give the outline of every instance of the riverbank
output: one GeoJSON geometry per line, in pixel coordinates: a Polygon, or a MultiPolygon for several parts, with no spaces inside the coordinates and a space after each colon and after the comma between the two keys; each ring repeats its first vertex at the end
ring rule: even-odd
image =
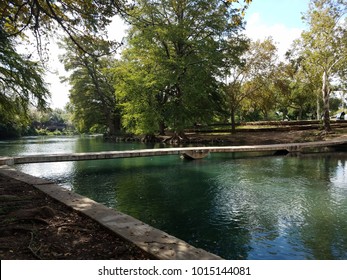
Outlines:
{"type": "Polygon", "coordinates": [[[303,142],[320,141],[326,138],[336,137],[339,134],[347,133],[347,121],[341,121],[331,120],[331,125],[333,132],[327,135],[322,129],[320,121],[287,121],[249,122],[237,127],[235,133],[232,133],[230,127],[225,125],[199,126],[186,130],[184,135],[177,135],[167,130],[165,135],[143,135],[136,136],[132,135],[114,136],[105,136],[105,140],[116,142],[134,142],[159,143],[173,145],[227,145],[254,145],[291,143],[295,142],[299,143],[303,142]]]}
{"type": "Polygon", "coordinates": [[[173,136],[172,132],[164,136],[156,136],[150,139],[145,138],[140,136],[136,137],[106,137],[104,140],[114,142],[136,142],[159,143],[171,145],[175,146],[180,145],[199,145],[203,146],[224,145],[232,146],[249,145],[264,145],[271,144],[296,143],[319,141],[326,139],[330,139],[347,133],[347,128],[338,128],[332,133],[327,134],[323,131],[318,129],[302,130],[289,130],[273,129],[275,130],[258,129],[239,131],[235,134],[218,132],[214,133],[210,132],[187,132],[184,139],[179,143],[169,143],[169,141],[173,136]]]}
{"type": "Polygon", "coordinates": [[[103,227],[94,221],[69,208],[63,204],[58,202],[31,185],[8,177],[0,173],[0,199],[1,203],[0,212],[0,231],[1,235],[0,240],[0,259],[23,259],[27,260],[34,259],[89,259],[93,260],[100,259],[121,259],[138,260],[153,259],[153,256],[148,255],[133,244],[121,238],[103,227]]]}

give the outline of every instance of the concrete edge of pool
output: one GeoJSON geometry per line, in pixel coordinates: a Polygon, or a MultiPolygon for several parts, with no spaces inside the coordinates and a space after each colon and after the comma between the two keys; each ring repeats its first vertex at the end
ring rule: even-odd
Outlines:
{"type": "Polygon", "coordinates": [[[26,174],[8,166],[0,166],[0,173],[16,180],[32,185],[54,199],[83,214],[127,240],[131,242],[146,252],[161,260],[217,260],[222,258],[206,251],[190,245],[184,241],[179,239],[123,213],[105,206],[90,199],[63,188],[50,181],[26,174]]]}

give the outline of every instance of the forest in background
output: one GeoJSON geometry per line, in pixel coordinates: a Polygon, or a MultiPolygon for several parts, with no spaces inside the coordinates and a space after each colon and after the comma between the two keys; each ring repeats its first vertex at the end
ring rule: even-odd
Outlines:
{"type": "Polygon", "coordinates": [[[54,133],[102,133],[109,136],[128,135],[144,135],[148,140],[171,131],[173,140],[184,139],[186,128],[215,124],[229,124],[231,132],[235,132],[238,123],[250,121],[293,120],[320,120],[325,131],[331,131],[330,119],[337,112],[344,110],[347,81],[347,41],[346,0],[311,0],[303,19],[308,27],[287,51],[285,60],[279,60],[276,44],[271,37],[261,41],[252,41],[243,34],[245,13],[252,1],[222,0],[205,1],[167,0],[106,1],[34,0],[23,2],[14,0],[1,2],[0,10],[0,137],[54,133]],[[60,58],[69,74],[63,81],[71,84],[70,101],[65,110],[52,110],[48,108],[49,93],[44,78],[45,64],[49,38],[59,33],[61,29],[65,37],[60,39],[60,46],[66,53],[60,58]],[[105,29],[115,15],[122,17],[129,26],[126,36],[122,42],[110,42],[105,29]],[[39,59],[34,60],[35,55],[19,53],[18,46],[31,43],[35,46],[39,59]]]}

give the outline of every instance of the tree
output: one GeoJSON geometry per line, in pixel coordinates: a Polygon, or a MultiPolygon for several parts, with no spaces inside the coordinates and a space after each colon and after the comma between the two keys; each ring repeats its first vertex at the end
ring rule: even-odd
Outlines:
{"type": "Polygon", "coordinates": [[[78,39],[88,34],[104,33],[106,27],[110,22],[112,17],[117,13],[124,11],[127,5],[123,1],[113,0],[108,1],[100,0],[90,0],[86,1],[80,0],[30,0],[24,1],[10,0],[0,2],[0,25],[2,25],[7,36],[14,37],[21,35],[23,40],[24,32],[31,31],[34,35],[39,49],[42,50],[42,36],[48,37],[61,28],[75,44],[79,48],[84,51],[87,51],[78,39]]]}
{"type": "Polygon", "coordinates": [[[221,108],[221,78],[226,68],[237,61],[242,48],[237,36],[241,26],[241,15],[239,10],[227,2],[214,0],[210,1],[164,0],[148,1],[140,0],[135,2],[135,6],[129,18],[132,24],[128,37],[128,46],[123,54],[124,64],[128,72],[123,71],[124,84],[119,92],[123,102],[126,125],[135,131],[145,133],[152,133],[167,126],[173,129],[176,134],[182,136],[183,129],[188,125],[209,120],[221,108]]]}
{"type": "Polygon", "coordinates": [[[64,64],[66,71],[72,71],[71,75],[66,80],[71,84],[72,88],[70,92],[70,102],[74,109],[74,120],[78,129],[82,132],[88,132],[92,130],[107,132],[110,135],[115,135],[119,133],[121,129],[120,124],[120,113],[114,91],[114,77],[110,70],[113,65],[114,57],[108,55],[110,46],[108,41],[90,36],[86,36],[77,39],[83,44],[87,52],[82,51],[67,39],[65,39],[62,45],[66,50],[66,54],[61,59],[64,64]]]}
{"type": "Polygon", "coordinates": [[[313,118],[315,114],[316,119],[320,120],[322,115],[321,110],[323,100],[321,92],[322,86],[322,77],[320,69],[314,65],[311,64],[310,61],[306,60],[302,50],[304,49],[302,40],[299,39],[294,41],[292,48],[286,54],[288,62],[289,69],[292,69],[290,76],[292,80],[291,88],[295,90],[296,88],[296,94],[294,93],[294,98],[299,96],[297,104],[303,104],[301,99],[313,99],[309,102],[312,103],[314,99],[317,103],[311,107],[316,108],[316,113],[311,113],[313,118]]]}
{"type": "Polygon", "coordinates": [[[346,108],[347,96],[347,67],[342,67],[339,72],[338,75],[339,79],[337,85],[335,86],[335,90],[341,99],[341,104],[342,110],[345,110],[346,108]]]}
{"type": "Polygon", "coordinates": [[[232,131],[235,132],[236,125],[235,118],[236,113],[240,108],[242,102],[246,99],[255,100],[257,95],[257,101],[258,103],[263,96],[265,99],[265,92],[271,82],[273,70],[276,66],[277,56],[277,49],[270,37],[262,42],[261,41],[251,42],[247,51],[242,55],[241,60],[243,63],[236,65],[230,69],[227,84],[225,91],[227,103],[227,106],[230,111],[232,126],[232,131]]]}
{"type": "Polygon", "coordinates": [[[290,51],[288,51],[287,56],[288,62],[281,62],[276,68],[274,74],[273,89],[276,93],[277,100],[277,111],[281,112],[284,117],[287,116],[293,119],[298,119],[311,118],[315,116],[314,111],[316,107],[315,101],[317,96],[317,86],[320,82],[320,78],[316,75],[314,69],[305,69],[300,59],[294,59],[292,56],[290,51]]]}
{"type": "Polygon", "coordinates": [[[1,123],[16,123],[16,126],[27,126],[26,114],[28,104],[35,101],[40,108],[47,107],[46,100],[49,94],[43,79],[43,69],[38,63],[31,60],[30,55],[26,57],[18,53],[16,47],[24,43],[31,43],[28,38],[31,32],[34,36],[41,62],[44,62],[45,47],[49,37],[55,34],[60,28],[83,53],[89,51],[79,39],[90,34],[105,34],[105,28],[115,14],[124,10],[127,5],[117,0],[106,1],[102,0],[75,1],[69,0],[30,0],[24,1],[11,0],[7,1],[0,1],[0,66],[1,70],[0,77],[0,105],[1,123]]]}
{"type": "Polygon", "coordinates": [[[39,63],[31,60],[28,58],[18,53],[15,48],[13,39],[8,37],[0,25],[0,114],[1,124],[4,136],[6,135],[6,131],[18,131],[15,133],[20,135],[21,127],[28,125],[29,121],[27,112],[30,105],[43,109],[47,106],[47,99],[50,95],[47,86],[42,77],[43,70],[39,63]]]}
{"type": "Polygon", "coordinates": [[[308,11],[304,18],[310,28],[308,31],[303,32],[301,37],[302,45],[301,54],[307,67],[313,67],[319,71],[321,76],[321,90],[323,98],[323,107],[324,115],[323,119],[325,131],[330,131],[329,99],[331,90],[330,87],[332,80],[343,66],[346,65],[347,49],[347,34],[345,16],[347,4],[346,0],[311,0],[308,11]]]}

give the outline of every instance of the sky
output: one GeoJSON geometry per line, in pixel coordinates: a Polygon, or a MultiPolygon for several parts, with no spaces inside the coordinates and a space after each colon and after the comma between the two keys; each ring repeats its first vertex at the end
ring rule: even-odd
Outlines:
{"type": "MultiPolygon", "coordinates": [[[[302,20],[302,14],[307,11],[309,0],[253,0],[246,13],[245,19],[247,23],[246,25],[245,34],[253,40],[263,40],[268,37],[272,37],[277,46],[280,59],[284,56],[285,52],[289,49],[292,42],[300,36],[301,32],[305,29],[305,25],[302,20]]],[[[50,57],[51,73],[47,73],[46,80],[49,83],[52,96],[51,103],[51,108],[63,108],[68,101],[69,87],[67,84],[62,84],[59,77],[66,75],[63,65],[58,61],[58,54],[64,54],[52,44],[52,53],[50,57]]],[[[116,39],[120,41],[124,34],[125,26],[123,22],[119,19],[115,19],[109,28],[109,32],[112,39],[116,39]]]]}
{"type": "Polygon", "coordinates": [[[309,0],[253,0],[252,3],[248,9],[245,18],[247,23],[245,32],[247,36],[253,40],[262,40],[270,36],[273,38],[277,46],[280,59],[282,58],[294,40],[300,37],[301,32],[307,27],[302,20],[302,15],[307,11],[309,0]]]}

